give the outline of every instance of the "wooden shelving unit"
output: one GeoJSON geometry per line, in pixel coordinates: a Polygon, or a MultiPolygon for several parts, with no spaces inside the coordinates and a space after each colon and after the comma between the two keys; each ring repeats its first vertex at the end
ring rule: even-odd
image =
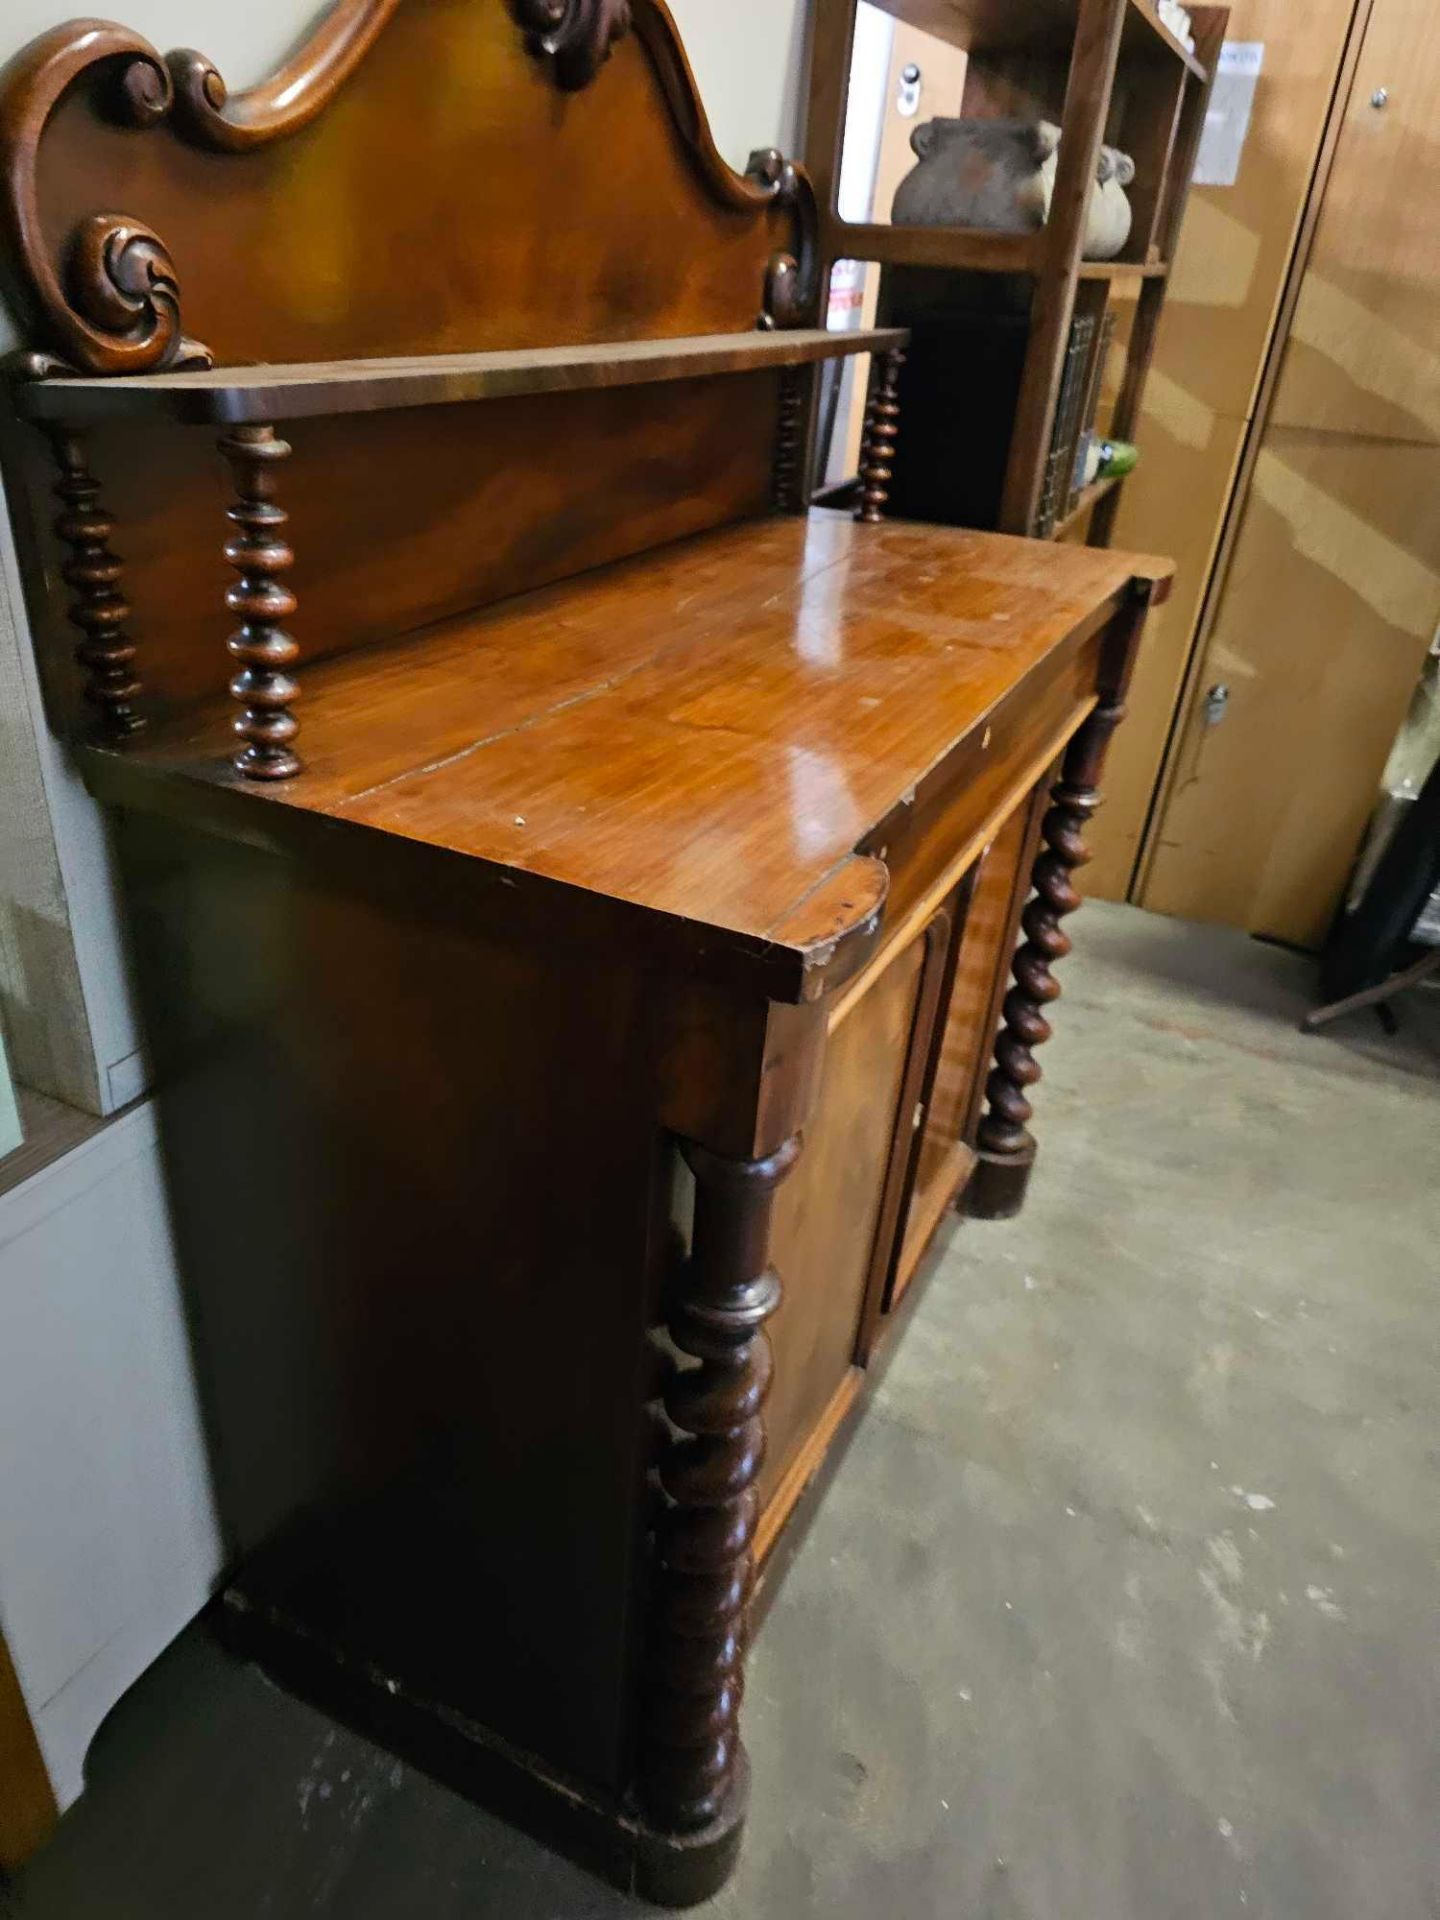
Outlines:
{"type": "MultiPolygon", "coordinates": [[[[1118,398],[1104,429],[1114,438],[1129,438],[1136,425],[1205,114],[1211,75],[1224,38],[1228,8],[1191,7],[1197,50],[1188,51],[1161,21],[1152,0],[875,0],[889,14],[968,53],[963,112],[965,116],[1051,118],[1063,128],[1050,219],[1044,227],[1026,234],[849,223],[839,217],[837,195],[858,0],[816,0],[805,155],[821,201],[823,265],[846,257],[939,276],[1006,275],[1030,281],[1028,328],[996,525],[1000,531],[1030,535],[1037,527],[1068,346],[1078,304],[1101,318],[1110,300],[1124,297],[1133,307],[1118,398]],[[1136,161],[1131,238],[1120,260],[1082,259],[1087,204],[1101,143],[1123,147],[1136,161]]],[[[1098,482],[1056,519],[1053,538],[1088,520],[1088,543],[1107,545],[1120,499],[1118,485],[1098,482]]],[[[912,389],[902,395],[906,408],[916,404],[912,389]]]]}

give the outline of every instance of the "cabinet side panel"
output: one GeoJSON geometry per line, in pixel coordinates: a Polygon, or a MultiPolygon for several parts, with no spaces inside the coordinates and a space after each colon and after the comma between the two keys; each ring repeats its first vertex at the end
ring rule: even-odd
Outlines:
{"type": "Polygon", "coordinates": [[[641,1421],[657,1151],[638,987],[499,946],[436,921],[424,900],[363,899],[277,858],[162,825],[128,820],[121,841],[149,1026],[160,1070],[162,1135],[225,1525],[252,1601],[277,1606],[320,1640],[592,1784],[615,1786],[622,1770],[632,1569],[642,1463],[641,1421]]]}

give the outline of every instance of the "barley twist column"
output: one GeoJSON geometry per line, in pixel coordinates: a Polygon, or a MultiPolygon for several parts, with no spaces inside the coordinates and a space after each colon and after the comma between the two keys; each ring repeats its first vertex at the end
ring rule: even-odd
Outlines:
{"type": "Polygon", "coordinates": [[[137,649],[127,630],[132,612],[121,591],[124,563],[109,545],[115,522],[99,505],[100,484],[90,470],[81,434],[58,425],[48,431],[60,476],[54,491],[64,507],[54,523],[55,534],[71,550],[61,574],[76,596],[68,608],[68,619],[82,634],[74,654],[84,676],[84,697],[96,712],[96,733],[103,739],[118,741],[142,729],[145,723],[135,704],[143,689],[134,669],[137,649]]]}
{"type": "Polygon", "coordinates": [[[1041,829],[1042,844],[1032,878],[1033,893],[1020,920],[1024,937],[1013,962],[1013,984],[1004,1002],[1003,1021],[986,1090],[987,1106],[977,1133],[980,1160],[966,1195],[966,1211],[978,1218],[1009,1218],[1021,1210],[1037,1145],[1028,1127],[1034,1112],[1028,1095],[1043,1076],[1034,1051],[1053,1036],[1045,1011],[1062,993],[1052,968],[1070,952],[1072,943],[1061,923],[1082,904],[1073,876],[1090,858],[1084,831],[1100,803],[1099,781],[1109,742],[1125,711],[1118,701],[1105,701],[1095,710],[1070,744],[1041,829]]]}
{"type": "Polygon", "coordinates": [[[662,1402],[670,1433],[658,1471],[665,1504],[656,1529],[651,1623],[647,1652],[640,1781],[641,1807],[652,1833],[681,1838],[732,1829],[737,1845],[745,1795],[746,1767],[738,1729],[745,1647],[745,1613],[753,1575],[752,1545],[759,1516],[756,1482],[765,1454],[763,1415],[773,1364],[765,1324],[780,1302],[780,1283],[767,1258],[774,1193],[799,1156],[798,1137],[760,1161],[729,1161],[691,1142],[681,1148],[697,1182],[691,1256],[677,1277],[668,1310],[669,1338],[681,1356],[666,1381],[662,1402]]]}
{"type": "Polygon", "coordinates": [[[803,462],[802,438],[805,410],[805,392],[802,369],[786,368],[781,375],[778,425],[774,466],[774,505],[782,513],[803,512],[804,502],[800,496],[803,462]]]}
{"type": "Polygon", "coordinates": [[[218,444],[233,469],[238,500],[226,512],[238,531],[226,544],[225,556],[241,577],[226,593],[226,605],[242,622],[226,645],[241,667],[228,688],[242,708],[233,730],[248,744],[233,759],[237,771],[254,780],[287,779],[303,770],[293,745],[299,727],[290,709],[301,692],[289,670],[299,657],[299,647],[283,625],[296,611],[296,597],[283,578],[295,559],[284,533],[289,517],[277,501],[277,467],[292,451],[270,425],[237,425],[218,444]]]}
{"type": "Polygon", "coordinates": [[[881,522],[889,496],[889,484],[893,477],[893,463],[899,432],[898,382],[905,355],[897,348],[880,355],[872,385],[866,413],[859,472],[862,485],[861,502],[856,514],[858,520],[869,523],[881,522]]]}

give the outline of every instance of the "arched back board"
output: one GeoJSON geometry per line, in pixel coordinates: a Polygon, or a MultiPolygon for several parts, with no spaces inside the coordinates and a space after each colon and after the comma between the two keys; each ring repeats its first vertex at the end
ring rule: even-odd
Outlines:
{"type": "Polygon", "coordinates": [[[814,203],[804,176],[767,153],[742,177],[718,155],[674,24],[662,0],[341,0],[273,80],[231,100],[215,68],[194,51],[162,56],[138,35],[100,20],[72,21],[39,38],[0,74],[0,233],[8,291],[32,347],[90,373],[140,372],[205,356],[218,365],[432,353],[709,333],[800,321],[813,304],[814,203]]]}

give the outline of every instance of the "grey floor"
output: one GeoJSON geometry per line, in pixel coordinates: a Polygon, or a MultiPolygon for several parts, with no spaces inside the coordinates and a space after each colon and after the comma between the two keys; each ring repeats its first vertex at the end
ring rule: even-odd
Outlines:
{"type": "MultiPolygon", "coordinates": [[[[1093,906],[1083,920],[1040,1101],[1045,1145],[1028,1212],[1017,1224],[959,1229],[762,1635],[752,1663],[747,1729],[758,1788],[744,1861],[711,1920],[1433,1920],[1440,1914],[1440,1496],[1440,996],[1408,1002],[1401,1038],[1387,1042],[1369,1016],[1315,1040],[1294,1031],[1311,986],[1305,962],[1229,935],[1093,906]]],[[[482,1920],[571,1920],[633,1912],[627,1902],[221,1656],[193,1629],[115,1711],[93,1748],[88,1794],[8,1901],[22,1920],[482,1920]]]]}

